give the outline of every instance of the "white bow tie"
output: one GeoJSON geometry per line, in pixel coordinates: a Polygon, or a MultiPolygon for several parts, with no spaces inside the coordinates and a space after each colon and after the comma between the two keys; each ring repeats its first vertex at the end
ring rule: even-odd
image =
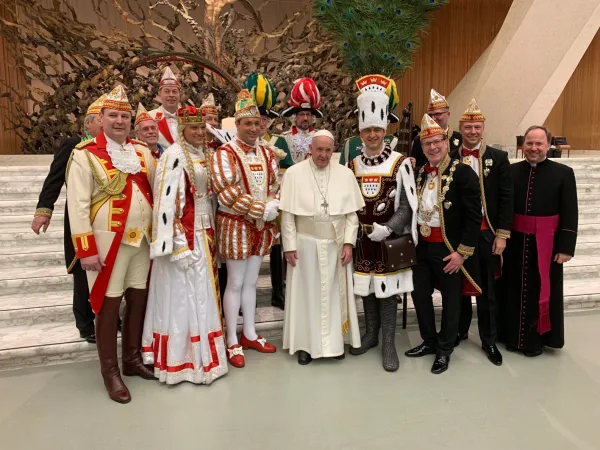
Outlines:
{"type": "Polygon", "coordinates": [[[165,118],[170,119],[177,119],[177,117],[176,113],[171,113],[165,110],[164,112],[165,118]]]}

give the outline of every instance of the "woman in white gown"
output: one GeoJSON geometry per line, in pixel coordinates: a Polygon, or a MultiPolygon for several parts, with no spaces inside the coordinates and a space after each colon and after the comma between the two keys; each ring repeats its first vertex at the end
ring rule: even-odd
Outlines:
{"type": "Polygon", "coordinates": [[[143,363],[154,365],[154,375],[162,382],[172,384],[187,381],[198,384],[208,384],[228,372],[221,319],[216,257],[214,207],[207,162],[203,150],[206,132],[200,109],[186,105],[178,111],[178,141],[164,152],[157,166],[154,191],[153,230],[151,249],[152,269],[142,343],[143,363]]]}

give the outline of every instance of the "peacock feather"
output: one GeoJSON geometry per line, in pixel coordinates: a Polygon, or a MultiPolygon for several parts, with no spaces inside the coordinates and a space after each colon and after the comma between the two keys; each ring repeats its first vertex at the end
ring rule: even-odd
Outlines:
{"type": "Polygon", "coordinates": [[[358,77],[369,74],[378,73],[394,78],[401,76],[405,70],[411,67],[412,58],[420,43],[419,34],[427,28],[430,13],[447,4],[449,0],[313,0],[315,16],[323,27],[332,34],[339,47],[351,75],[358,77]]]}

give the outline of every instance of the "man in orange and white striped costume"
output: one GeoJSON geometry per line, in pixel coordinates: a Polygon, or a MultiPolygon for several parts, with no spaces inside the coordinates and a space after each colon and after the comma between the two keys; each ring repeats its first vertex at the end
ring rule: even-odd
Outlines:
{"type": "Polygon", "coordinates": [[[278,214],[279,200],[278,161],[270,148],[256,143],[260,133],[260,113],[252,93],[245,89],[238,94],[235,117],[237,134],[234,139],[216,150],[211,159],[212,186],[218,197],[219,208],[217,214],[217,249],[226,263],[228,275],[223,305],[227,330],[227,350],[229,362],[235,367],[243,367],[245,363],[243,349],[251,348],[263,353],[275,353],[276,347],[257,335],[255,330],[256,286],[263,257],[269,253],[279,234],[275,222],[278,214]],[[241,305],[244,320],[242,336],[239,344],[236,332],[238,313],[241,305]]]}

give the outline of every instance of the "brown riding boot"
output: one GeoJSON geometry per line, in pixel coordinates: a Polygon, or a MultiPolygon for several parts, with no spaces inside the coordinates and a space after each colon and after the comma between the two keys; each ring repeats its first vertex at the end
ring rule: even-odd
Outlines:
{"type": "Polygon", "coordinates": [[[99,314],[96,315],[95,323],[97,348],[100,362],[101,372],[105,386],[110,398],[116,402],[122,403],[126,403],[130,402],[131,398],[129,391],[123,381],[119,370],[117,352],[117,330],[119,318],[119,309],[121,298],[111,297],[105,297],[99,314]]]}
{"type": "Polygon", "coordinates": [[[141,356],[141,344],[148,292],[146,289],[136,289],[130,288],[125,291],[125,296],[126,304],[124,314],[122,336],[122,353],[123,375],[128,376],[138,376],[144,379],[155,379],[153,370],[144,365],[141,356]]]}

